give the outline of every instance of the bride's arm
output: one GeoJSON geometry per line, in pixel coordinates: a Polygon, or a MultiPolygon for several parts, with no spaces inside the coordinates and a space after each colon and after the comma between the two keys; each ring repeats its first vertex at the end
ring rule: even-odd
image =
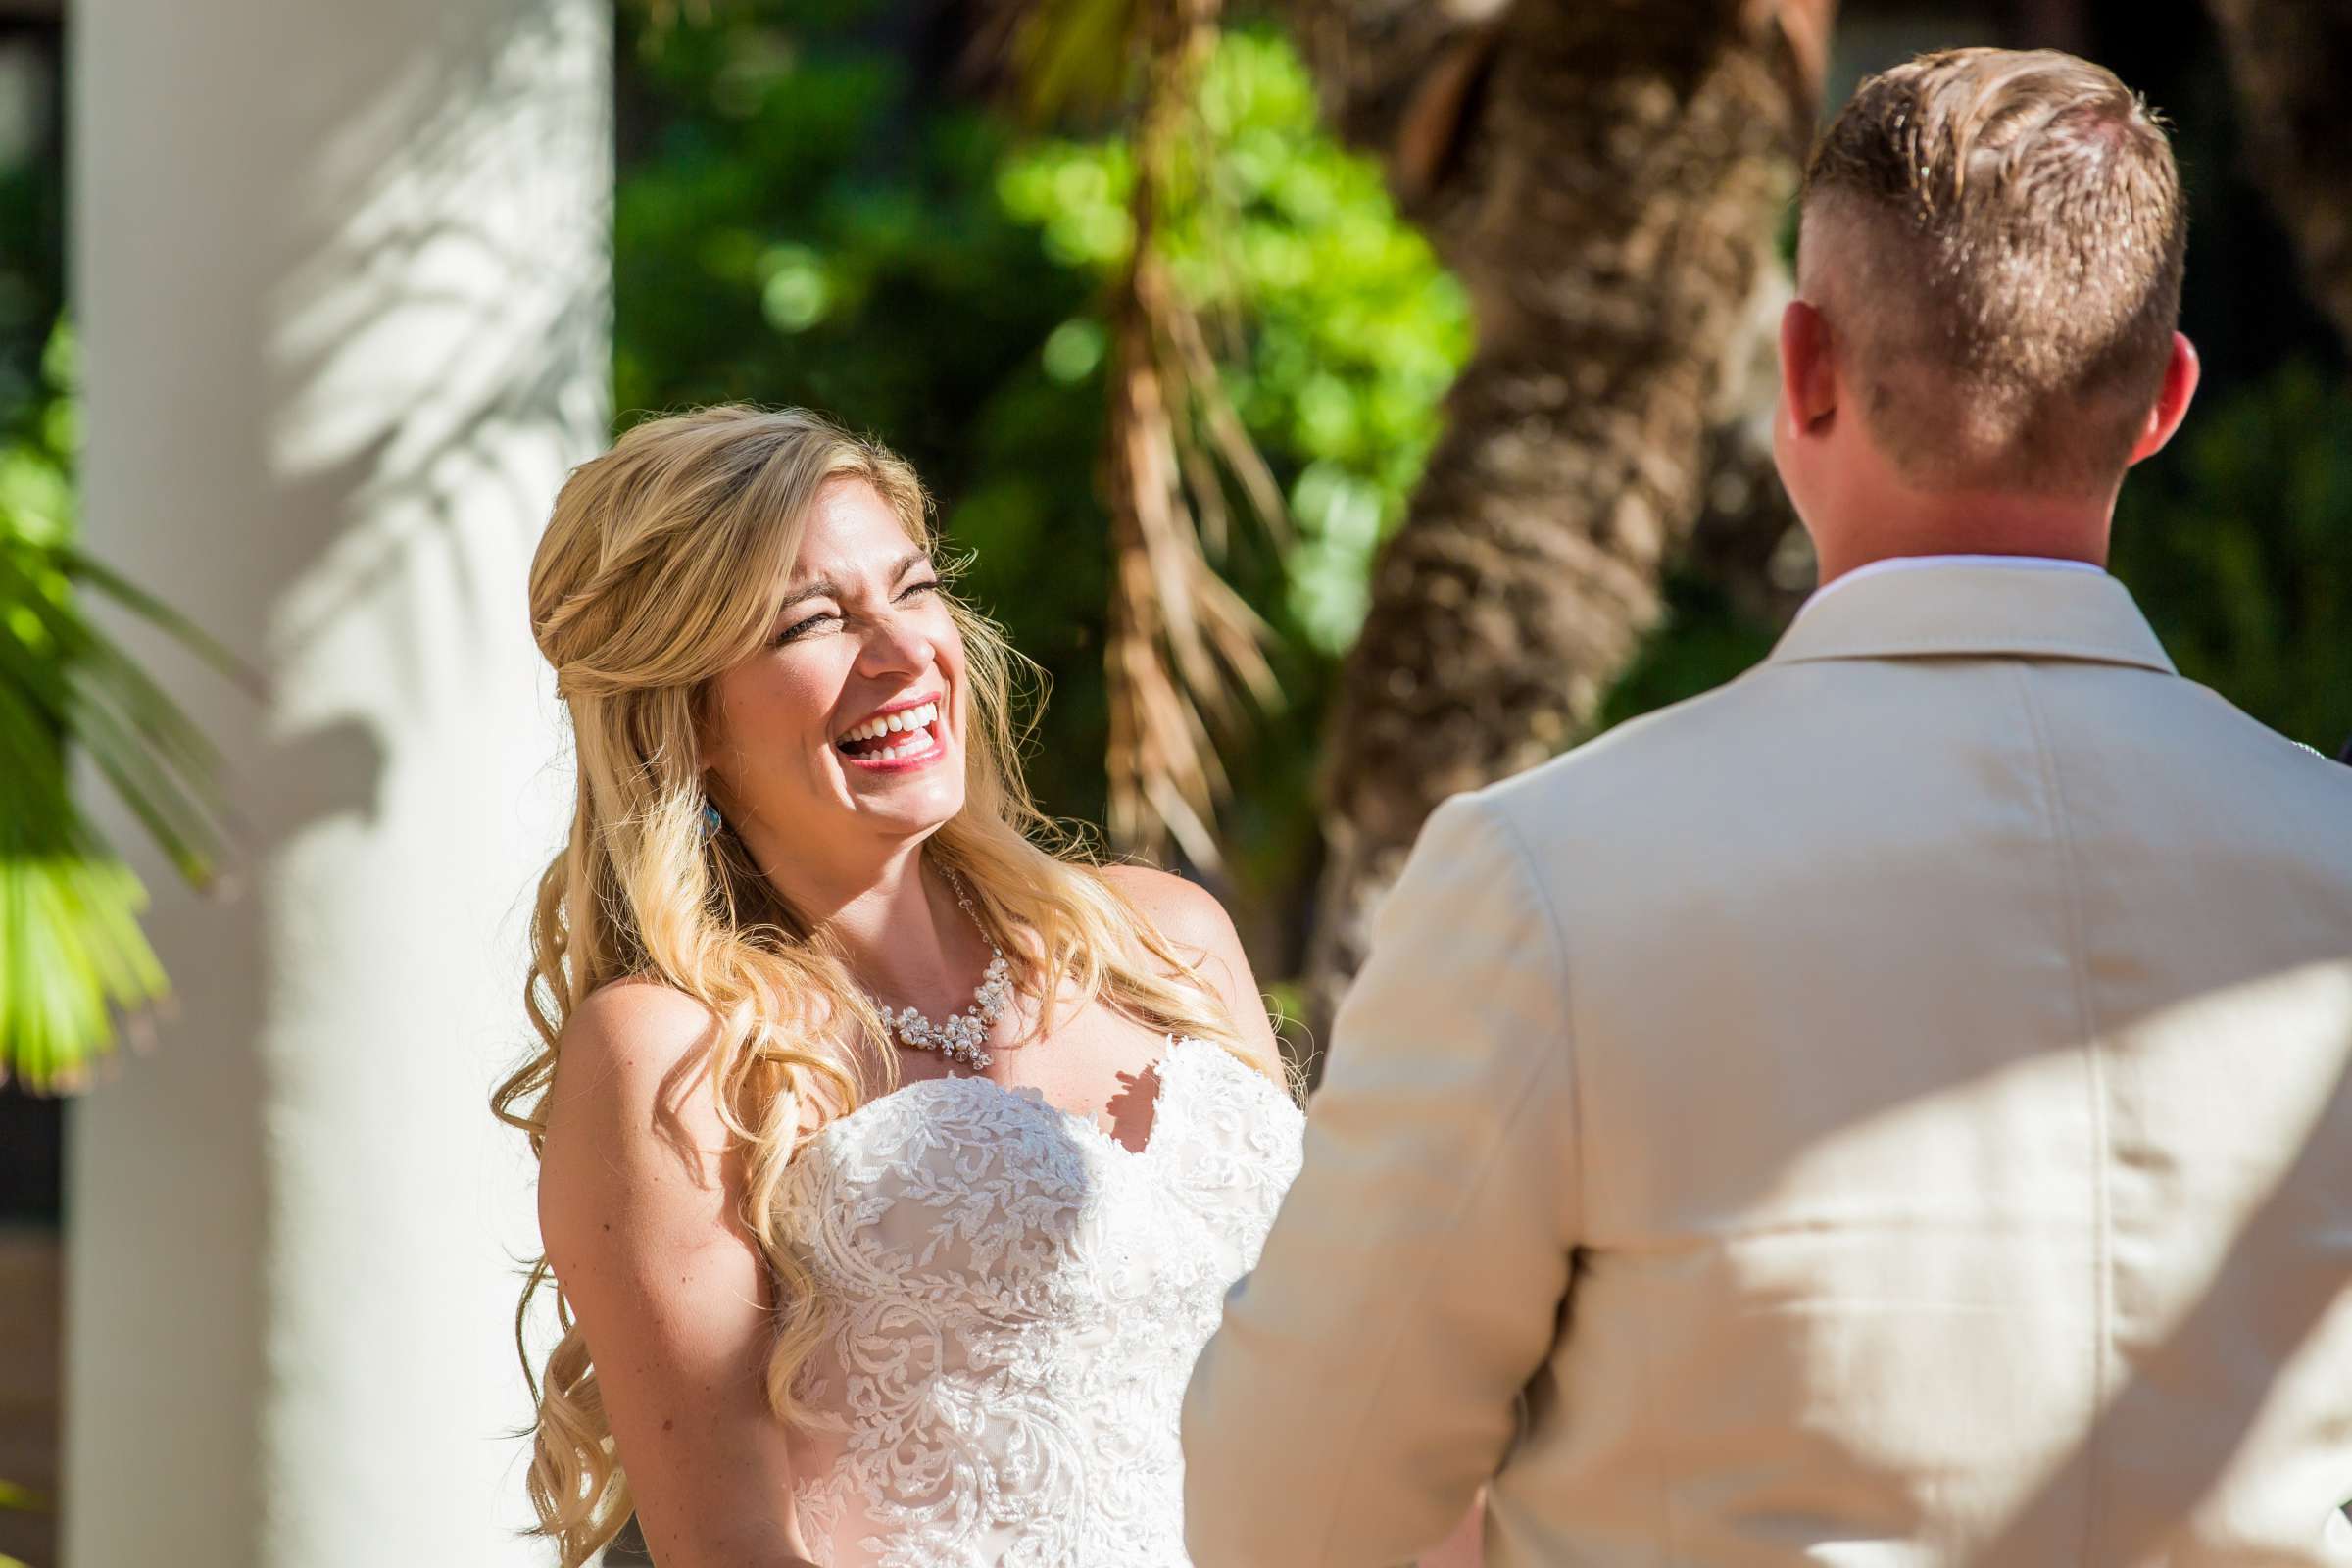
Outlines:
{"type": "Polygon", "coordinates": [[[699,1067],[710,1020],[700,1003],[656,984],[627,983],[606,987],[586,1001],[565,1026],[551,1093],[539,1191],[540,1226],[550,1261],[584,1334],[649,1549],[664,1568],[806,1568],[807,1552],[793,1513],[785,1432],[763,1399],[763,1371],[772,1337],[770,1273],[740,1220],[744,1181],[699,1067]]]}

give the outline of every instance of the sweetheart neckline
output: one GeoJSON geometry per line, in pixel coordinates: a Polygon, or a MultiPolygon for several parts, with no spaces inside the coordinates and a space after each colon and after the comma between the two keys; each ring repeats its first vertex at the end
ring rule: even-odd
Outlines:
{"type": "MultiPolygon", "coordinates": [[[[908,1083],[825,1123],[803,1142],[803,1149],[832,1138],[835,1131],[906,1095],[946,1086],[979,1086],[987,1092],[1029,1102],[1060,1119],[1064,1124],[1088,1134],[1109,1152],[1130,1160],[1148,1159],[1158,1149],[1169,1083],[1163,1072],[1152,1102],[1152,1124],[1142,1149],[1131,1149],[1103,1129],[1091,1117],[1055,1103],[1034,1085],[1005,1086],[984,1076],[949,1074],[908,1083]]],[[[1167,1047],[1148,1070],[1159,1071],[1186,1047],[1200,1047],[1232,1060],[1254,1080],[1261,1077],[1213,1042],[1197,1037],[1169,1035],[1167,1047]]]]}

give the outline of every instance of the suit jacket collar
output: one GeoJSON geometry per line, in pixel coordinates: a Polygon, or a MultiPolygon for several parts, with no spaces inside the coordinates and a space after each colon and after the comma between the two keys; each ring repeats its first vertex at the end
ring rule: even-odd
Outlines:
{"type": "Polygon", "coordinates": [[[1876,574],[1809,604],[1779,641],[1770,658],[1779,662],[1846,659],[2008,657],[2089,661],[2178,672],[2127,588],[2106,573],[2026,570],[1997,566],[1940,565],[1933,569],[1876,574]]]}

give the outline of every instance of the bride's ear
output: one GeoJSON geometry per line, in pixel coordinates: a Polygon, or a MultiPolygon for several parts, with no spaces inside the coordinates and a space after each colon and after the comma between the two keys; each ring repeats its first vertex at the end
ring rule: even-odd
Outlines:
{"type": "Polygon", "coordinates": [[[691,765],[695,776],[703,782],[707,794],[709,789],[710,775],[715,750],[710,735],[709,706],[716,699],[707,686],[690,700],[688,708],[688,738],[691,765]]]}

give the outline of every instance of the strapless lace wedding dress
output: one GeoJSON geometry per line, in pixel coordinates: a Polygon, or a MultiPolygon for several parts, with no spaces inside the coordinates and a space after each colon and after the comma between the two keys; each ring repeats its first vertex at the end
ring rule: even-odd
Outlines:
{"type": "Polygon", "coordinates": [[[824,1127],[796,1159],[778,1199],[783,1219],[832,1308],[826,1337],[796,1385],[813,1418],[794,1437],[795,1501],[811,1552],[831,1568],[1183,1568],[1179,1411],[1194,1359],[1217,1324],[1226,1289],[1254,1263],[1280,1200],[1298,1167],[1303,1117],[1283,1091],[1213,1043],[1179,1039],[1164,1053],[1150,1138],[1139,1152],[1037,1094],[964,1076],[921,1081],[876,1100],[824,1127]]]}

